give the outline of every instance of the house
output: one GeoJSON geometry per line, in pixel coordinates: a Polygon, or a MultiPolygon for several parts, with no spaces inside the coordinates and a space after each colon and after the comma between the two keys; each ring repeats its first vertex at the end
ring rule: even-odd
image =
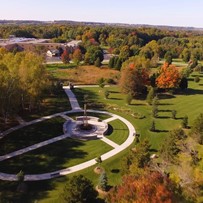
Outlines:
{"type": "Polygon", "coordinates": [[[55,49],[51,50],[48,50],[46,53],[47,56],[50,57],[55,57],[59,56],[60,52],[59,54],[59,50],[55,49]]]}

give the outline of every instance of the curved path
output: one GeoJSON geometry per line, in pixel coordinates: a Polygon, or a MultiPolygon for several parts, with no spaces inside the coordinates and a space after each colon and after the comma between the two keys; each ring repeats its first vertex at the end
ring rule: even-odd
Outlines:
{"type": "MultiPolygon", "coordinates": [[[[105,122],[109,122],[113,120],[118,119],[125,123],[127,126],[129,130],[129,135],[125,142],[123,144],[119,145],[113,142],[107,138],[101,135],[99,138],[114,148],[114,149],[102,155],[101,156],[102,160],[105,160],[115,155],[131,145],[134,140],[135,136],[134,136],[136,132],[133,126],[129,121],[122,117],[108,112],[102,111],[92,110],[88,110],[88,112],[98,113],[110,115],[112,117],[107,119],[106,118],[105,122]]],[[[93,159],[83,163],[64,169],[48,173],[40,174],[25,175],[25,181],[33,181],[50,179],[58,176],[65,175],[78,171],[82,170],[88,167],[92,166],[96,163],[95,159],[93,159]]],[[[29,122],[27,122],[14,128],[10,129],[6,132],[5,131],[4,136],[15,130],[23,127],[29,125],[48,119],[58,116],[66,117],[65,113],[66,114],[67,114],[71,112],[81,112],[82,110],[80,107],[76,98],[72,91],[67,87],[63,87],[66,93],[69,98],[71,105],[72,109],[73,110],[55,114],[48,116],[29,122]]],[[[64,139],[68,136],[66,135],[62,135],[45,141],[17,151],[0,157],[0,161],[19,155],[38,148],[60,140],[64,139]]],[[[13,181],[17,181],[17,177],[15,174],[11,174],[1,173],[0,171],[0,179],[4,180],[13,181]]]]}

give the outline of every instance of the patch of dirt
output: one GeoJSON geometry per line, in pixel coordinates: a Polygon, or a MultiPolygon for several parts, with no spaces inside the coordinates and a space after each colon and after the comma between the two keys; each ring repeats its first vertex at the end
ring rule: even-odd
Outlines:
{"type": "Polygon", "coordinates": [[[98,166],[94,168],[94,171],[96,174],[100,174],[104,172],[104,169],[102,167],[98,166]]]}

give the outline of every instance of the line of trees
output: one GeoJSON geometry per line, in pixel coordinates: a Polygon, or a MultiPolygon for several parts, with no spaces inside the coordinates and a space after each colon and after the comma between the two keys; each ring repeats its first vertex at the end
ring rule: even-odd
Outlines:
{"type": "Polygon", "coordinates": [[[15,54],[6,52],[2,47],[0,50],[0,117],[6,122],[9,116],[15,115],[19,110],[19,109],[23,110],[27,109],[31,112],[35,107],[39,108],[42,100],[43,92],[47,84],[48,78],[45,67],[43,64],[43,58],[33,53],[29,52],[25,53],[26,52],[17,53],[15,54]]]}

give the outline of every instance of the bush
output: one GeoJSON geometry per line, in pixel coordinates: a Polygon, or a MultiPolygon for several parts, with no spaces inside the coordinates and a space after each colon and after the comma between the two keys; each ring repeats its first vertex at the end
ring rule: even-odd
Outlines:
{"type": "Polygon", "coordinates": [[[194,82],[198,83],[200,81],[200,77],[199,76],[195,76],[194,81],[194,82]]]}
{"type": "Polygon", "coordinates": [[[153,105],[152,110],[152,115],[155,119],[156,118],[158,117],[158,109],[157,105],[153,105]]]}
{"type": "Polygon", "coordinates": [[[154,119],[151,124],[150,131],[155,132],[156,130],[155,123],[154,119]]]}
{"type": "Polygon", "coordinates": [[[188,126],[188,116],[184,116],[182,121],[181,124],[182,128],[187,128],[188,126]]]}
{"type": "Polygon", "coordinates": [[[108,90],[105,90],[104,94],[106,99],[108,99],[110,94],[108,90]]]}
{"type": "Polygon", "coordinates": [[[177,110],[176,112],[176,110],[172,110],[171,114],[172,112],[172,119],[176,119],[177,110]]]}

